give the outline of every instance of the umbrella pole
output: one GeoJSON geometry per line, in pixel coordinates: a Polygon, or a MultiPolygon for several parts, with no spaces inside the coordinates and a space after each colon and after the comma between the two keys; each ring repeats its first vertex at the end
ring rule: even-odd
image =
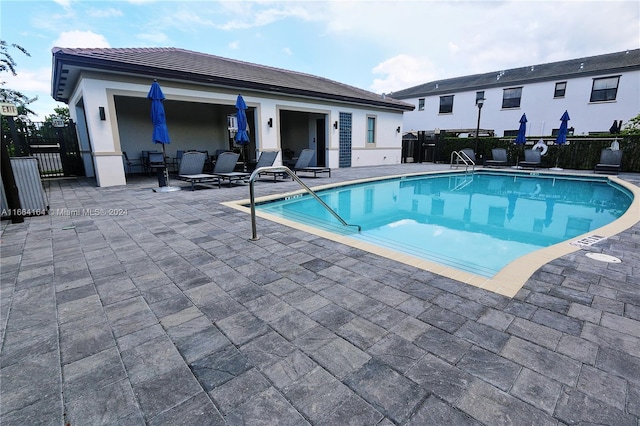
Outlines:
{"type": "Polygon", "coordinates": [[[165,179],[166,186],[153,189],[154,192],[163,192],[161,193],[168,192],[178,191],[182,189],[179,187],[171,187],[169,184],[169,175],[168,168],[166,162],[166,151],[165,144],[162,144],[162,150],[164,161],[164,167],[163,172],[165,179]]]}
{"type": "Polygon", "coordinates": [[[166,160],[166,148],[164,143],[162,144],[163,158],[164,169],[163,171],[165,175],[165,182],[167,187],[169,187],[169,174],[167,165],[166,160]]]}

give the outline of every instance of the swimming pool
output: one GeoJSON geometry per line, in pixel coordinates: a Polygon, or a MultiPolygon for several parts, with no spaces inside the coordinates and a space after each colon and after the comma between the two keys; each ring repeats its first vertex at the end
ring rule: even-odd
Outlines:
{"type": "MultiPolygon", "coordinates": [[[[594,232],[610,224],[626,213],[634,198],[632,192],[622,184],[606,177],[554,175],[532,172],[493,172],[484,170],[469,174],[456,172],[396,177],[344,185],[318,191],[318,195],[347,222],[361,227],[361,233],[354,227],[344,227],[315,200],[306,194],[300,193],[256,203],[256,212],[264,217],[302,225],[308,230],[313,228],[321,235],[384,255],[404,262],[485,287],[499,275],[509,280],[503,271],[515,261],[541,250],[594,232]]],[[[519,268],[526,273],[528,268],[519,268]]]]}

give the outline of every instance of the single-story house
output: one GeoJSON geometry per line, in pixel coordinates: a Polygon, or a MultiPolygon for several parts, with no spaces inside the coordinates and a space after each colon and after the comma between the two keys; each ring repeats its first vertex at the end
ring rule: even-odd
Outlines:
{"type": "Polygon", "coordinates": [[[403,128],[406,132],[415,131],[458,133],[474,133],[478,126],[482,129],[492,129],[497,136],[516,136],[522,115],[527,114],[527,136],[544,136],[555,135],[560,126],[563,113],[567,110],[570,117],[569,127],[573,128],[573,135],[608,132],[615,120],[617,125],[626,122],[640,113],[640,49],[626,51],[543,64],[536,64],[523,67],[433,81],[391,93],[391,97],[411,103],[416,109],[404,114],[403,128]]]}
{"type": "Polygon", "coordinates": [[[179,150],[202,150],[213,156],[218,150],[233,149],[233,128],[236,98],[240,93],[246,102],[250,136],[248,161],[255,160],[261,151],[280,151],[276,164],[283,164],[283,154],[295,158],[303,148],[315,149],[315,164],[332,168],[392,164],[401,163],[402,129],[403,113],[414,109],[411,104],[314,75],[280,69],[177,48],[57,48],[53,48],[52,95],[55,100],[66,103],[76,124],[87,176],[95,176],[98,187],[126,184],[126,169],[123,159],[123,151],[131,159],[139,159],[144,151],[162,150],[160,146],[153,144],[148,92],[153,81],[158,81],[166,98],[164,102],[171,144],[166,147],[167,156],[175,157],[179,150]]]}

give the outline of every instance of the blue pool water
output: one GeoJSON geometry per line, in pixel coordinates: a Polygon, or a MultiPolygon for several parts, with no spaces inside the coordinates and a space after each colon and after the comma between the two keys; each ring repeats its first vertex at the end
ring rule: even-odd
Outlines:
{"type": "Polygon", "coordinates": [[[256,210],[390,249],[490,278],[510,262],[528,253],[593,231],[615,220],[625,212],[632,202],[632,196],[630,192],[604,178],[575,178],[518,173],[477,172],[473,174],[444,174],[397,178],[338,187],[318,192],[319,196],[347,222],[361,227],[362,231],[358,233],[355,227],[345,227],[310,196],[304,195],[258,204],[256,210]]]}

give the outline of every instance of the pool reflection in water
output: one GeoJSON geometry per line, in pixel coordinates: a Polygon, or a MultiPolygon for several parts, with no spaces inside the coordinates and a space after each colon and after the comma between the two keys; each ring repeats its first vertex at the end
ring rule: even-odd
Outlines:
{"type": "Polygon", "coordinates": [[[528,253],[593,231],[615,220],[625,212],[631,203],[632,195],[626,190],[603,179],[592,179],[484,173],[473,174],[434,175],[386,180],[346,186],[318,192],[319,196],[350,224],[362,226],[362,233],[344,227],[316,201],[307,196],[257,205],[258,210],[383,247],[486,277],[491,277],[510,262],[528,253]]]}

